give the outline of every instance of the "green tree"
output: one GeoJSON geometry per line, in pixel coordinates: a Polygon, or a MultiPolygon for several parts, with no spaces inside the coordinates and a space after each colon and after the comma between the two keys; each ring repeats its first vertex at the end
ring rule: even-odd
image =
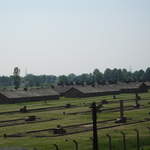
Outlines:
{"type": "Polygon", "coordinates": [[[133,74],[134,79],[137,81],[143,81],[144,75],[145,72],[142,70],[138,70],[140,71],[135,71],[133,74]]]}
{"type": "Polygon", "coordinates": [[[104,77],[105,81],[109,82],[110,81],[112,80],[112,70],[108,68],[104,71],[104,77]]]}
{"type": "Polygon", "coordinates": [[[63,75],[62,75],[58,77],[58,84],[63,85],[67,85],[68,84],[68,80],[67,76],[63,75]]]}
{"type": "Polygon", "coordinates": [[[93,72],[94,81],[100,84],[101,83],[103,82],[104,78],[103,74],[98,70],[100,69],[95,69],[93,72]]]}
{"type": "Polygon", "coordinates": [[[76,79],[76,75],[72,73],[67,76],[68,82],[69,84],[73,84],[74,83],[76,79]]]}
{"type": "Polygon", "coordinates": [[[150,81],[150,67],[148,67],[145,72],[144,77],[145,82],[146,81],[150,81]]]}

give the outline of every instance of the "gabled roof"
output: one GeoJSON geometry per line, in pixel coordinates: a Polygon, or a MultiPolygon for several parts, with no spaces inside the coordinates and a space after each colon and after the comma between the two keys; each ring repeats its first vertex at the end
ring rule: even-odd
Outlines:
{"type": "Polygon", "coordinates": [[[97,93],[108,92],[119,91],[119,89],[118,88],[114,88],[114,85],[99,85],[94,87],[90,86],[74,86],[73,88],[78,90],[83,93],[97,93]]]}
{"type": "Polygon", "coordinates": [[[100,92],[108,92],[119,91],[121,89],[119,87],[114,84],[109,84],[105,85],[99,85],[95,88],[98,88],[100,92]]]}
{"type": "Polygon", "coordinates": [[[61,94],[64,93],[73,87],[74,86],[68,86],[64,85],[66,86],[62,86],[58,85],[60,86],[54,86],[54,88],[53,89],[59,93],[61,94]]]}
{"type": "Polygon", "coordinates": [[[146,85],[149,86],[150,86],[150,81],[145,82],[146,85]]]}
{"type": "Polygon", "coordinates": [[[78,90],[83,93],[98,93],[99,91],[99,89],[97,88],[95,88],[91,86],[74,86],[73,85],[72,90],[73,88],[78,90]]]}
{"type": "Polygon", "coordinates": [[[83,93],[96,93],[111,92],[118,92],[122,89],[135,89],[140,88],[140,86],[144,83],[140,82],[132,82],[130,83],[125,83],[111,84],[101,85],[97,85],[93,87],[94,86],[86,86],[88,85],[82,86],[76,86],[78,85],[74,86],[76,85],[72,86],[71,90],[73,88],[78,90],[83,93]]]}
{"type": "Polygon", "coordinates": [[[23,90],[1,90],[0,93],[1,94],[8,98],[20,98],[33,97],[37,97],[48,96],[59,95],[58,92],[57,92],[50,88],[44,89],[45,88],[41,89],[40,88],[38,89],[28,89],[27,91],[23,90]]]}
{"type": "Polygon", "coordinates": [[[141,85],[145,83],[141,82],[131,82],[129,83],[118,83],[117,85],[121,86],[120,87],[120,89],[135,89],[140,88],[141,85]]]}

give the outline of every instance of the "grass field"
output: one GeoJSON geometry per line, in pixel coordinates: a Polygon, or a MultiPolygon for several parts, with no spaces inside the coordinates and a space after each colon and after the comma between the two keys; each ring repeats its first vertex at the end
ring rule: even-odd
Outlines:
{"type": "MultiPolygon", "coordinates": [[[[29,149],[33,149],[35,147],[40,150],[53,150],[56,148],[52,145],[57,143],[61,150],[74,150],[75,148],[72,139],[75,139],[79,144],[79,150],[92,150],[92,142],[90,138],[92,135],[91,131],[88,132],[69,135],[53,137],[34,137],[37,136],[51,136],[54,134],[49,131],[41,132],[26,134],[26,132],[34,130],[39,130],[52,128],[56,128],[57,125],[61,125],[64,126],[84,123],[91,122],[91,112],[80,114],[72,115],[66,114],[68,113],[86,111],[90,110],[89,106],[93,102],[99,103],[103,100],[111,101],[115,101],[131,99],[135,99],[135,94],[122,94],[117,96],[116,100],[111,97],[113,96],[106,96],[86,98],[60,98],[60,100],[41,102],[33,102],[13,104],[6,104],[0,105],[0,112],[13,111],[18,110],[22,107],[26,105],[28,109],[42,108],[49,107],[60,106],[64,106],[67,104],[75,105],[77,107],[57,110],[48,110],[36,112],[24,113],[16,113],[4,114],[0,115],[0,121],[5,120],[20,119],[28,116],[35,115],[42,120],[46,120],[51,118],[55,118],[59,120],[52,121],[38,122],[27,124],[29,123],[19,125],[0,127],[0,147],[25,147],[29,149]],[[3,137],[4,134],[11,135],[11,134],[22,133],[25,137],[3,137]],[[66,115],[63,114],[65,111],[66,115]]],[[[120,131],[125,131],[127,138],[127,150],[136,150],[136,133],[134,130],[135,128],[139,129],[140,133],[140,141],[141,145],[144,145],[144,150],[150,150],[150,130],[146,127],[150,127],[150,121],[129,125],[124,125],[112,128],[100,130],[98,132],[100,149],[104,150],[108,150],[108,139],[105,134],[110,134],[112,137],[113,150],[122,150],[122,136],[120,131]]],[[[141,120],[145,120],[145,118],[150,118],[149,111],[150,113],[150,107],[140,109],[136,109],[129,111],[125,111],[125,115],[129,120],[126,122],[132,122],[141,120]]],[[[98,121],[101,121],[111,119],[115,119],[119,117],[119,112],[105,112],[101,113],[98,113],[98,121]]],[[[150,93],[146,93],[140,94],[141,98],[140,104],[144,106],[150,106],[150,93]]],[[[77,128],[67,128],[66,130],[67,132],[78,131],[86,129],[89,126],[81,126],[77,128]]],[[[111,104],[105,104],[103,108],[108,108],[119,107],[119,103],[115,103],[111,104]]],[[[112,125],[116,125],[115,121],[104,124],[98,124],[98,127],[104,127],[112,125]]],[[[127,102],[123,105],[128,106],[133,105],[136,103],[133,101],[131,102],[127,102]]]]}

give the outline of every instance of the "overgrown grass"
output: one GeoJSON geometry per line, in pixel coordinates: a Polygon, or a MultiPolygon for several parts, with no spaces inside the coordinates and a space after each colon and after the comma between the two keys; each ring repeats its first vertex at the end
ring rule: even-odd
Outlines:
{"type": "MultiPolygon", "coordinates": [[[[69,103],[69,104],[81,106],[82,107],[63,109],[65,110],[46,111],[42,112],[22,113],[10,114],[4,115],[0,115],[0,120],[4,120],[22,118],[32,115],[36,115],[42,119],[54,118],[58,118],[59,120],[40,123],[28,124],[20,125],[16,126],[2,127],[0,129],[0,136],[3,136],[4,133],[9,134],[34,130],[50,128],[55,127],[59,124],[64,126],[69,125],[82,123],[91,122],[91,113],[84,114],[70,115],[63,115],[63,112],[69,113],[70,112],[77,112],[89,110],[91,109],[84,104],[89,104],[93,102],[93,101],[98,102],[102,100],[112,100],[116,101],[121,100],[132,99],[136,98],[134,94],[120,94],[122,95],[117,95],[117,99],[113,99],[112,96],[106,96],[87,98],[67,98],[61,97],[60,100],[50,100],[45,103],[44,101],[13,104],[6,104],[0,105],[0,112],[5,111],[18,110],[25,105],[29,108],[37,108],[51,106],[63,106],[69,103]]],[[[54,149],[53,145],[54,143],[58,144],[61,150],[73,150],[74,148],[73,142],[70,140],[66,143],[65,139],[76,139],[79,143],[79,150],[88,150],[92,149],[92,141],[88,138],[92,136],[92,132],[83,133],[52,138],[34,138],[29,135],[27,137],[19,138],[6,138],[0,137],[0,147],[26,147],[32,149],[34,146],[40,150],[52,150],[54,149]]],[[[147,123],[142,123],[134,125],[122,126],[110,129],[98,131],[99,139],[99,143],[102,150],[108,149],[108,140],[105,134],[110,134],[112,137],[113,150],[122,150],[122,137],[119,131],[124,131],[127,135],[127,144],[128,150],[136,150],[136,135],[133,129],[137,128],[140,132],[141,138],[141,142],[144,146],[144,150],[150,150],[150,131],[146,128],[150,126],[150,122],[145,122],[147,123]]],[[[145,109],[139,109],[131,111],[125,112],[125,115],[133,121],[139,120],[143,120],[145,118],[150,118],[149,112],[150,112],[149,108],[145,109]]],[[[120,117],[118,112],[110,113],[107,112],[103,113],[98,113],[98,120],[104,120],[111,119],[120,117]]],[[[147,99],[150,98],[150,93],[144,93],[140,94],[141,98],[147,99]]],[[[105,108],[119,107],[119,103],[115,104],[104,105],[104,109],[105,108]]],[[[148,106],[150,101],[150,99],[146,101],[140,101],[141,104],[148,106]]],[[[134,105],[134,102],[125,103],[125,106],[134,105]]],[[[104,125],[99,125],[102,126],[104,125]]]]}

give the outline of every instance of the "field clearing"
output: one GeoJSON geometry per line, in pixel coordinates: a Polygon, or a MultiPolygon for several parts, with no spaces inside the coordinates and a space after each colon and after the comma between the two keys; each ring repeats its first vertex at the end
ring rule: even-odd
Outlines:
{"type": "MultiPolygon", "coordinates": [[[[63,106],[69,103],[73,105],[79,105],[77,106],[84,105],[84,103],[89,104],[93,102],[93,101],[96,102],[100,102],[102,100],[106,100],[111,101],[113,100],[112,95],[108,95],[110,96],[102,96],[86,98],[66,98],[62,97],[58,100],[41,101],[31,102],[24,103],[10,104],[4,104],[0,106],[2,106],[4,107],[1,107],[0,112],[7,111],[14,111],[19,110],[22,106],[26,106],[30,109],[39,108],[43,107],[41,108],[52,106],[50,107],[59,106],[63,106]]],[[[120,95],[116,95],[116,97],[115,101],[119,100],[134,99],[135,99],[135,94],[118,94],[120,95]]],[[[150,97],[149,93],[143,93],[139,94],[143,99],[150,99],[150,97]]]]}
{"type": "MultiPolygon", "coordinates": [[[[69,126],[77,124],[90,123],[91,121],[91,112],[81,114],[79,113],[72,115],[68,113],[90,111],[89,105],[93,102],[99,103],[103,100],[118,102],[121,100],[132,100],[134,101],[125,102],[124,105],[126,107],[135,105],[135,94],[121,94],[116,96],[116,100],[111,96],[105,96],[85,98],[67,98],[61,97],[60,100],[51,100],[43,102],[33,102],[13,104],[7,104],[0,105],[0,112],[17,111],[24,106],[27,106],[28,109],[33,109],[51,107],[56,107],[65,106],[69,104],[76,107],[65,108],[56,110],[47,110],[23,113],[18,112],[16,113],[4,114],[0,114],[0,125],[2,124],[1,122],[6,120],[21,119],[24,124],[10,126],[0,127],[0,147],[25,147],[31,149],[35,147],[41,150],[46,150],[50,149],[53,150],[54,148],[53,144],[58,144],[60,148],[66,150],[70,150],[74,148],[74,144],[70,141],[66,142],[65,139],[76,139],[79,143],[79,149],[86,150],[90,150],[92,147],[92,142],[89,138],[92,136],[92,132],[90,131],[82,133],[66,135],[62,135],[55,137],[43,137],[46,136],[53,136],[53,132],[48,131],[26,134],[27,132],[55,128],[59,125],[64,126],[69,126]],[[33,116],[33,115],[37,116],[40,120],[53,119],[57,119],[57,120],[41,122],[35,121],[28,123],[23,120],[28,116],[33,116]],[[21,133],[26,136],[20,137],[3,137],[4,134],[11,135],[17,133],[21,133]],[[38,135],[40,137],[34,137],[38,135]]],[[[144,146],[144,150],[150,150],[150,130],[146,127],[150,127],[150,121],[135,124],[125,125],[120,126],[111,128],[98,130],[99,139],[99,143],[102,149],[104,150],[108,149],[108,139],[105,135],[109,133],[113,138],[113,149],[120,150],[122,145],[122,137],[119,131],[124,131],[127,135],[127,142],[128,150],[135,150],[136,136],[134,129],[136,128],[140,130],[141,142],[144,146]]],[[[139,121],[143,121],[150,118],[149,111],[150,113],[150,96],[150,92],[146,93],[138,94],[141,96],[141,100],[139,102],[142,106],[140,107],[147,106],[142,109],[134,109],[129,111],[125,111],[125,115],[128,119],[128,123],[139,121]]],[[[121,113],[118,112],[103,112],[98,114],[98,121],[103,121],[111,119],[117,119],[121,113]]],[[[81,131],[91,127],[91,125],[86,125],[82,126],[78,126],[77,128],[66,128],[67,133],[81,131]]],[[[116,107],[119,107],[119,103],[111,103],[109,104],[104,104],[102,109],[108,109],[116,107]]],[[[100,128],[108,126],[117,125],[114,121],[111,121],[107,123],[99,123],[98,126],[100,128]]]]}

